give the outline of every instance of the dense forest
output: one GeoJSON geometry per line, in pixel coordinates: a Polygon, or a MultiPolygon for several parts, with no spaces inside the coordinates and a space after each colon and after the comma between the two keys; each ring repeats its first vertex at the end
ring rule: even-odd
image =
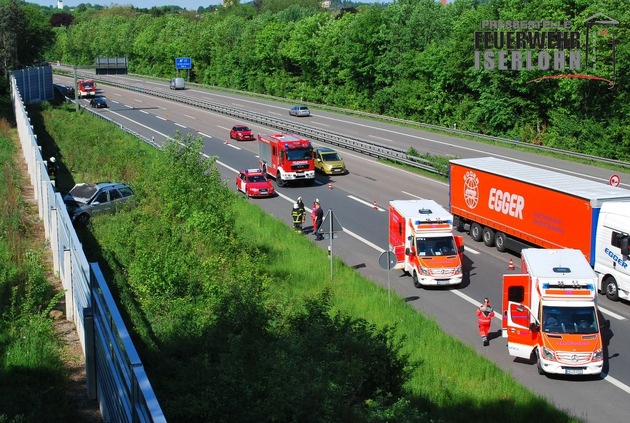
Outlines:
{"type": "MultiPolygon", "coordinates": [[[[36,25],[43,38],[54,30],[53,44],[42,53],[46,60],[82,65],[93,64],[96,57],[128,57],[131,72],[168,78],[176,75],[175,57],[192,57],[191,81],[362,110],[493,135],[622,160],[630,159],[630,121],[629,76],[630,49],[628,25],[630,11],[621,0],[530,0],[457,0],[446,5],[432,0],[401,0],[384,4],[332,2],[333,8],[320,8],[316,0],[257,0],[246,3],[232,1],[230,6],[187,11],[174,6],[146,9],[113,6],[107,8],[85,5],[64,11],[71,19],[61,19],[57,9],[39,8],[56,26],[36,25]],[[482,21],[523,21],[571,22],[570,30],[579,34],[581,59],[580,70],[484,70],[475,67],[475,32],[483,31],[482,21]],[[585,25],[592,16],[617,20],[618,25],[585,25]],[[569,74],[590,75],[606,79],[560,78],[569,74]]],[[[19,32],[4,13],[0,25],[19,32]]]]}

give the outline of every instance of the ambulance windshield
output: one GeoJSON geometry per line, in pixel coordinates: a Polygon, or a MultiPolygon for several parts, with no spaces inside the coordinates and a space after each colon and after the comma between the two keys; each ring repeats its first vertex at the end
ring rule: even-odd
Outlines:
{"type": "Polygon", "coordinates": [[[542,331],[549,333],[564,333],[569,334],[573,333],[582,334],[592,334],[598,332],[597,322],[595,312],[595,308],[591,306],[576,307],[542,306],[542,331]]]}
{"type": "Polygon", "coordinates": [[[443,237],[430,237],[432,238],[420,237],[416,238],[416,247],[418,256],[433,256],[454,255],[458,253],[452,236],[445,236],[443,237]]]}

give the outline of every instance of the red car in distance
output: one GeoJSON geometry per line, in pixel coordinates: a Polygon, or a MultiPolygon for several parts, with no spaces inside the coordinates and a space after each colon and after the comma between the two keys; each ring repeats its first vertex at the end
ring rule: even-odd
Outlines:
{"type": "Polygon", "coordinates": [[[236,185],[237,191],[243,192],[245,194],[249,197],[271,197],[275,195],[275,191],[273,186],[267,179],[261,169],[247,169],[239,172],[236,177],[236,185]]]}
{"type": "Polygon", "coordinates": [[[254,140],[254,136],[250,128],[244,125],[234,125],[230,131],[230,138],[239,141],[254,140]]]}

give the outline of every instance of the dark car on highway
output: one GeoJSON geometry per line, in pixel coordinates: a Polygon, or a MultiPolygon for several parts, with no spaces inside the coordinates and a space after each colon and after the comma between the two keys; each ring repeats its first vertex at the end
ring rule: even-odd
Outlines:
{"type": "Polygon", "coordinates": [[[90,100],[90,106],[93,108],[107,108],[108,106],[105,97],[95,97],[90,100]]]}
{"type": "Polygon", "coordinates": [[[70,98],[74,98],[75,96],[75,91],[73,87],[60,84],[54,84],[55,89],[57,89],[60,93],[66,97],[70,98]]]}

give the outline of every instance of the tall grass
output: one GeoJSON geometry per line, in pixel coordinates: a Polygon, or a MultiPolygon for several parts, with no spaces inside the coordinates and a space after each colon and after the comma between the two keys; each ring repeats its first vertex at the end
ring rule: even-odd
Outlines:
{"type": "Polygon", "coordinates": [[[42,263],[45,246],[33,240],[42,236],[34,236],[33,229],[29,222],[38,212],[29,209],[22,198],[20,186],[20,175],[17,169],[18,154],[15,147],[16,133],[4,118],[0,118],[0,216],[0,422],[60,422],[71,421],[77,416],[66,396],[68,380],[62,361],[63,347],[55,337],[51,320],[48,315],[57,298],[53,294],[42,263]]]}
{"type": "MultiPolygon", "coordinates": [[[[349,316],[385,332],[393,327],[393,338],[387,343],[401,345],[400,356],[407,357],[413,371],[404,383],[405,393],[387,408],[378,408],[382,399],[372,398],[362,405],[374,412],[361,415],[364,422],[409,421],[467,422],[496,421],[527,422],[537,419],[552,422],[576,421],[523,387],[493,364],[460,342],[444,334],[434,320],[422,316],[399,298],[393,297],[390,305],[386,291],[336,259],[331,281],[328,255],[307,238],[295,233],[283,222],[266,215],[263,210],[240,197],[227,197],[219,187],[210,188],[220,199],[208,195],[208,205],[201,201],[208,191],[184,192],[189,199],[180,212],[168,197],[160,197],[150,185],[150,173],[164,165],[149,147],[85,114],[74,114],[72,110],[51,108],[44,111],[43,125],[72,175],[68,179],[82,181],[114,179],[131,183],[144,198],[136,210],[117,215],[96,218],[92,223],[87,245],[93,258],[102,263],[115,286],[142,351],[152,358],[146,363],[150,375],[157,377],[164,411],[178,421],[194,419],[225,405],[211,403],[219,396],[223,402],[230,402],[239,421],[245,421],[254,404],[243,402],[251,393],[265,387],[264,369],[287,373],[283,383],[299,376],[299,366],[293,374],[273,359],[277,358],[293,364],[279,344],[295,348],[299,341],[294,330],[309,302],[325,293],[331,316],[349,316]],[[210,234],[194,234],[211,222],[194,210],[193,202],[211,214],[215,211],[232,217],[219,219],[235,227],[224,233],[238,239],[225,245],[197,244],[214,239],[210,234]],[[255,383],[250,386],[233,386],[220,373],[240,378],[248,371],[255,373],[262,379],[242,378],[255,383]],[[191,276],[203,278],[201,268],[218,272],[220,280],[210,274],[205,282],[192,285],[197,291],[195,296],[186,288],[191,276]],[[233,248],[242,242],[243,254],[231,256],[210,253],[233,248]],[[172,213],[171,228],[160,228],[163,223],[157,211],[172,213]],[[90,128],[95,137],[86,139],[83,132],[69,127],[68,122],[90,128]],[[175,267],[179,277],[159,273],[165,270],[166,262],[175,267]],[[224,384],[230,391],[215,392],[211,381],[224,384]],[[250,319],[261,318],[261,328],[247,326],[250,319]],[[148,272],[146,285],[137,273],[140,268],[148,272]],[[211,366],[227,356],[229,360],[220,369],[211,366]],[[85,155],[115,158],[110,161],[96,160],[85,155]],[[171,254],[187,257],[190,269],[179,259],[171,254]],[[291,333],[294,338],[275,338],[282,333],[291,333]],[[222,326],[233,326],[230,333],[224,333],[222,326]],[[269,309],[286,317],[268,315],[269,309]],[[245,291],[230,292],[230,285],[245,291]],[[183,245],[188,246],[188,251],[176,251],[183,245]],[[251,351],[258,346],[270,349],[251,351]],[[130,156],[125,162],[114,161],[130,156]],[[137,260],[150,266],[141,267],[137,260]]],[[[292,396],[303,394],[304,387],[296,385],[294,391],[284,393],[288,408],[292,396]]],[[[173,185],[183,188],[186,182],[166,175],[173,185]]],[[[173,189],[161,177],[152,186],[173,189]]],[[[314,357],[304,357],[304,366],[318,360],[314,357]]],[[[254,397],[257,407],[265,408],[265,401],[254,397]]],[[[329,349],[342,348],[341,344],[331,344],[329,349]]],[[[326,371],[324,362],[317,370],[326,371]]],[[[268,372],[267,379],[278,377],[268,372]]]]}

